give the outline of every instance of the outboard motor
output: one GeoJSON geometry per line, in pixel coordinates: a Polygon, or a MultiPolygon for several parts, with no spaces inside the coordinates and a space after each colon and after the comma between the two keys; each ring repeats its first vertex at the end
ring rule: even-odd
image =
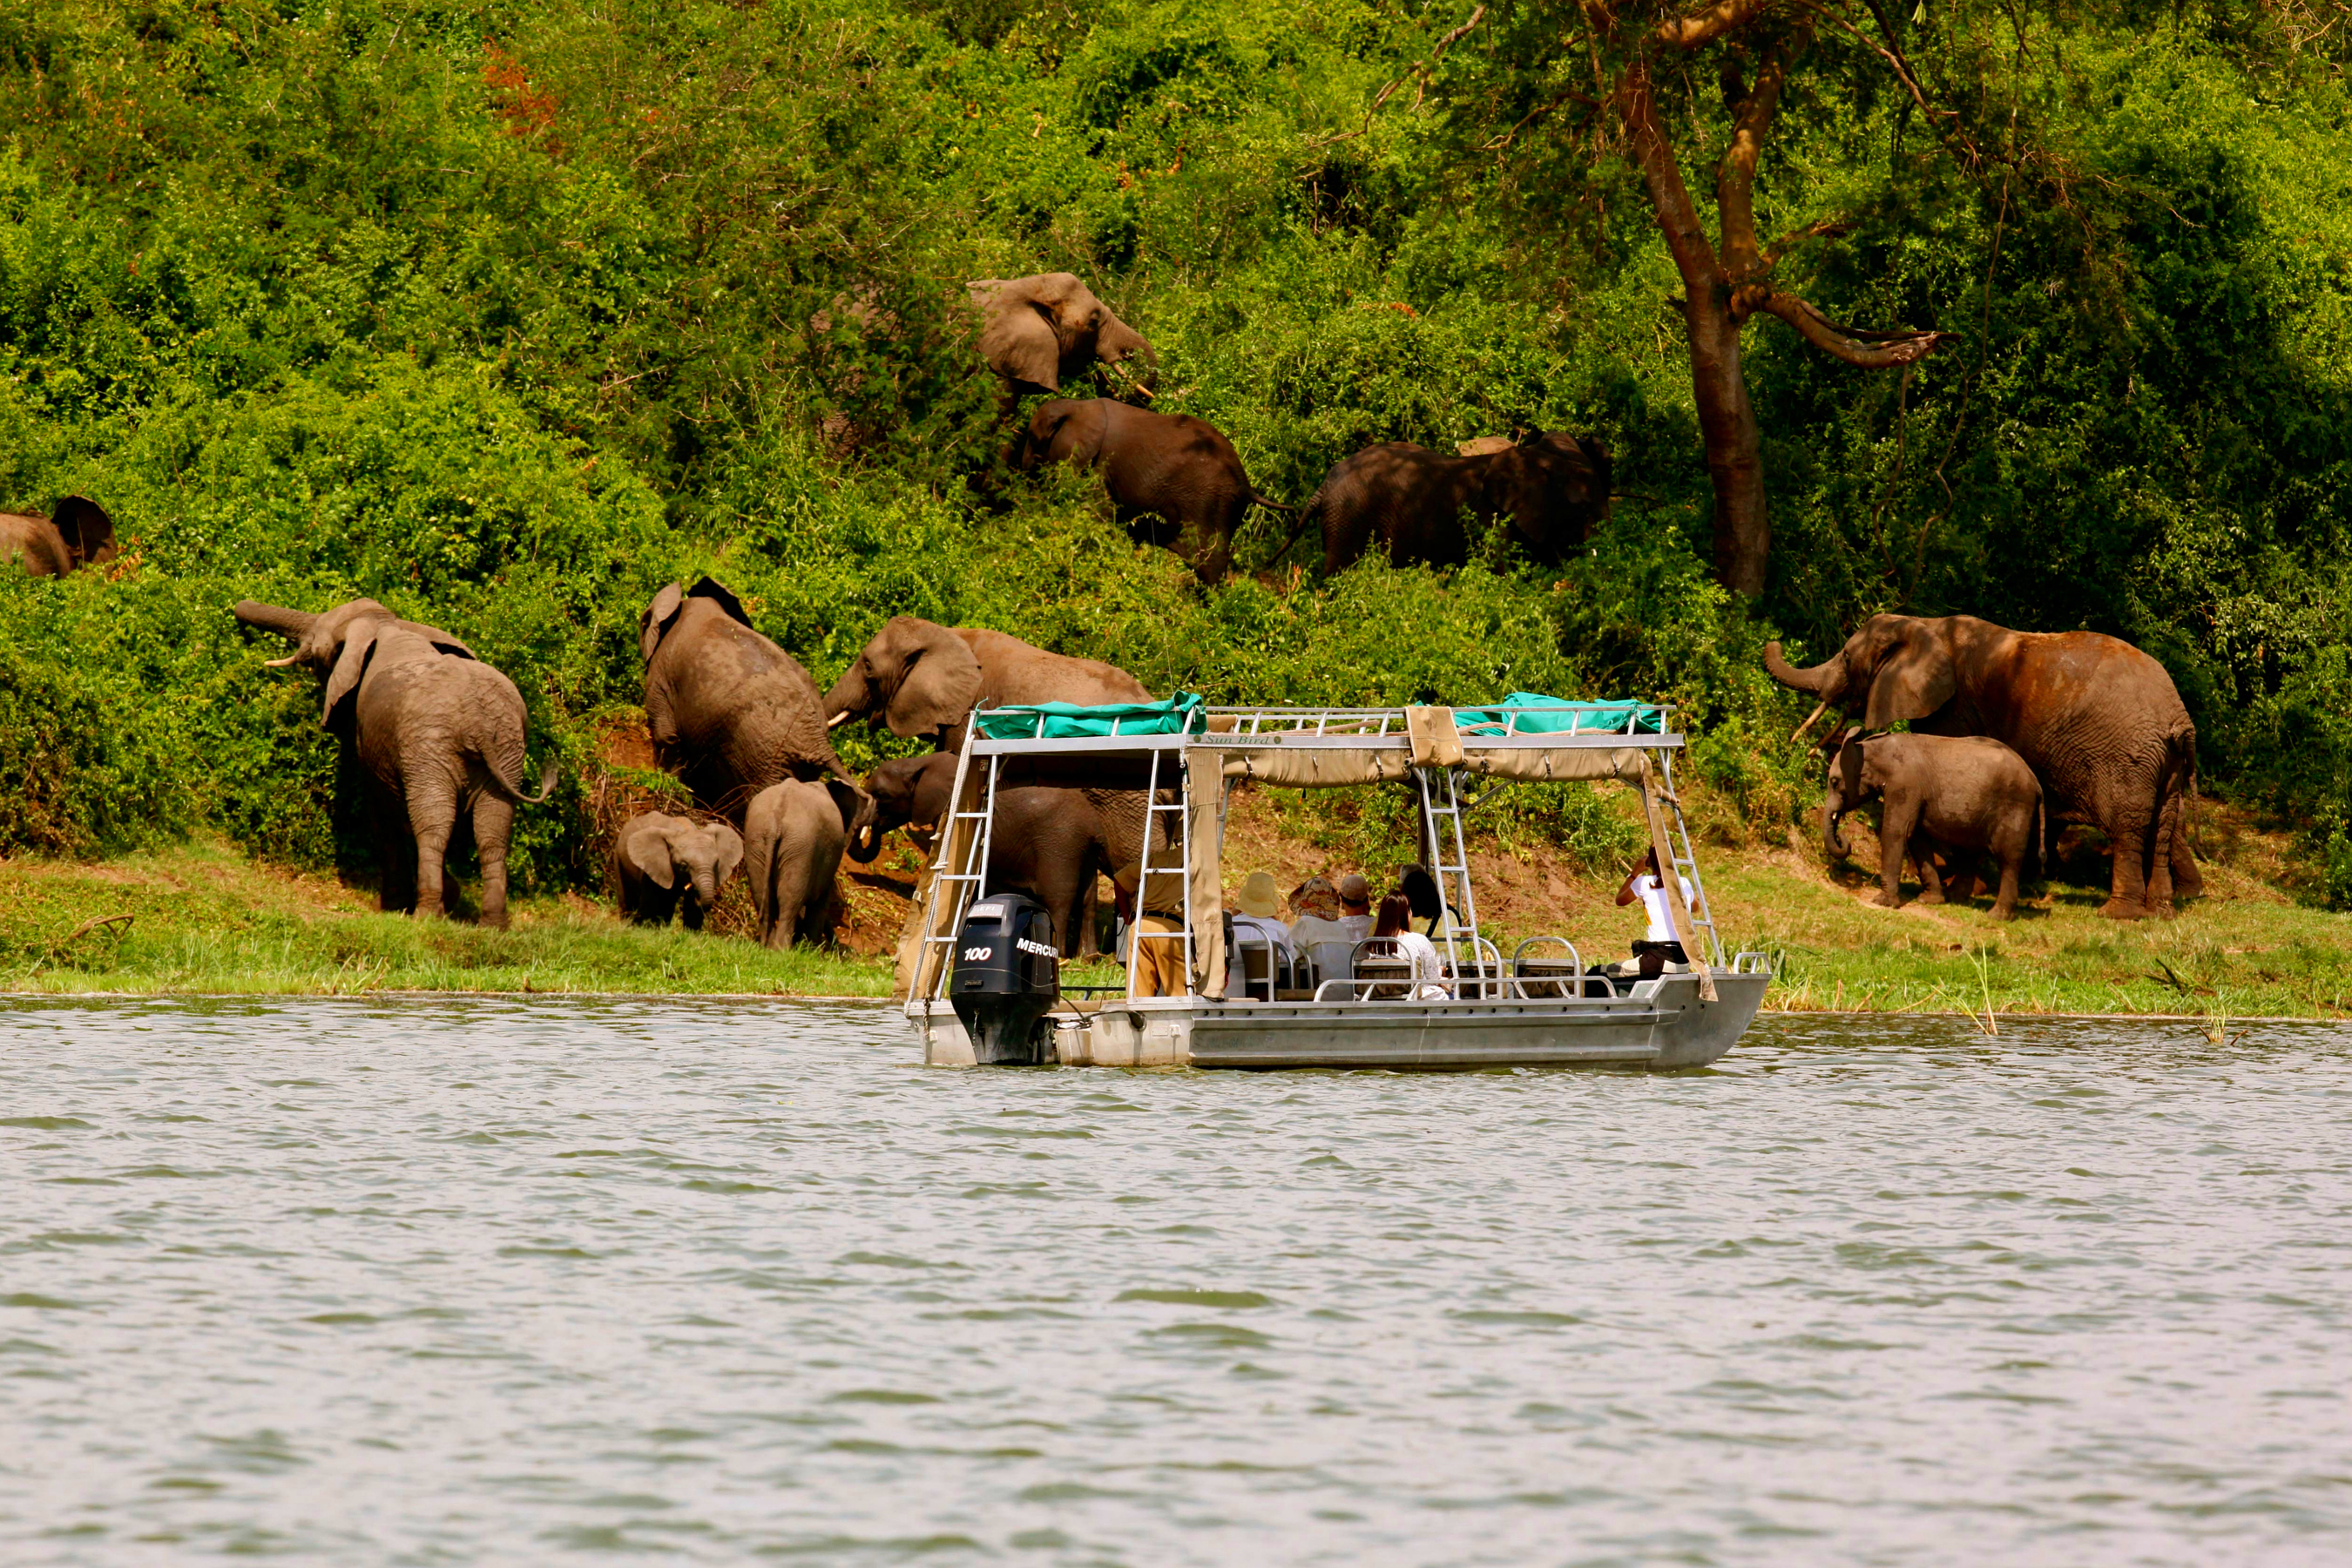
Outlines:
{"type": "Polygon", "coordinates": [[[1044,1018],[1058,996],[1058,952],[1050,912],[1036,899],[1021,892],[1000,892],[979,900],[970,910],[957,939],[955,965],[950,993],[951,1004],[970,1039],[978,1064],[1041,1065],[1051,1061],[1051,1029],[1044,1018]]]}

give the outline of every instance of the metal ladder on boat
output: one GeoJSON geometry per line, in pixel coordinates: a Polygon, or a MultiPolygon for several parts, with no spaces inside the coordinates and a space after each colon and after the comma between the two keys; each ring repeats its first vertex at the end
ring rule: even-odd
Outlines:
{"type": "Polygon", "coordinates": [[[932,948],[943,949],[930,995],[945,996],[953,973],[957,942],[971,905],[985,893],[984,882],[992,833],[992,807],[1002,758],[987,758],[987,772],[974,811],[956,809],[961,798],[964,771],[974,761],[968,752],[959,766],[947,819],[940,830],[941,846],[953,842],[957,825],[975,822],[978,826],[966,841],[961,863],[935,872],[935,881],[948,884],[944,889],[935,886],[930,896],[934,907],[944,900],[950,913],[942,929],[925,933],[923,959],[928,963],[932,948]]]}
{"type": "Polygon", "coordinates": [[[1459,768],[1419,767],[1414,770],[1419,787],[1432,863],[1443,907],[1441,913],[1447,960],[1458,985],[1465,976],[1457,942],[1457,913],[1461,930],[1467,933],[1474,965],[1485,979],[1459,796],[1459,768]],[[1451,829],[1450,858],[1444,830],[1451,829]]]}
{"type": "Polygon", "coordinates": [[[1706,957],[1714,968],[1724,968],[1723,948],[1709,909],[1705,886],[1699,873],[1674,778],[1671,752],[1661,749],[1655,756],[1664,787],[1662,801],[1668,814],[1668,850],[1673,862],[1671,874],[1685,879],[1693,890],[1690,911],[1693,927],[1705,931],[1709,952],[1706,957]]]}
{"type": "Polygon", "coordinates": [[[1185,989],[1190,993],[1196,974],[1190,868],[1192,863],[1191,826],[1182,752],[1154,748],[1145,797],[1146,810],[1128,954],[1129,995],[1132,998],[1143,941],[1181,942],[1185,989]],[[1146,896],[1154,875],[1175,874],[1181,890],[1182,916],[1180,930],[1171,932],[1143,931],[1146,896]],[[1177,853],[1173,866],[1153,861],[1154,829],[1169,816],[1174,816],[1176,826],[1167,838],[1177,853]],[[1177,771],[1172,805],[1160,803],[1162,760],[1173,757],[1177,771]]]}

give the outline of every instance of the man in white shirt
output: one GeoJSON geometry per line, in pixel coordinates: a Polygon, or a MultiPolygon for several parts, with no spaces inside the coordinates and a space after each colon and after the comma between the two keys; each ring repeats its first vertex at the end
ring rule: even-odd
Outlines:
{"type": "MultiPolygon", "coordinates": [[[[1632,867],[1614,900],[1619,907],[1641,900],[1649,922],[1643,939],[1633,944],[1633,952],[1640,962],[1642,978],[1648,979],[1662,973],[1666,962],[1687,963],[1687,955],[1675,931],[1667,892],[1660,870],[1654,847],[1632,867]]],[[[1689,879],[1676,875],[1685,907],[1689,908],[1695,893],[1689,879]]]]}
{"type": "Polygon", "coordinates": [[[1352,923],[1344,917],[1341,894],[1329,879],[1319,875],[1309,879],[1292,893],[1290,902],[1297,918],[1289,931],[1293,950],[1313,960],[1318,982],[1351,979],[1353,948],[1370,931],[1370,918],[1352,923]]]}

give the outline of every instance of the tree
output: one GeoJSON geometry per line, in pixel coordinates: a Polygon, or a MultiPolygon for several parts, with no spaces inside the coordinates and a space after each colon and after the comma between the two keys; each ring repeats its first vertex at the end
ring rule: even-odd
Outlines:
{"type": "Polygon", "coordinates": [[[1696,401],[1713,492],[1714,566],[1718,581],[1747,596],[1763,592],[1770,541],[1759,428],[1744,378],[1741,335],[1748,320],[1759,313],[1779,317],[1818,348],[1857,368],[1907,367],[1950,335],[1930,331],[1874,331],[1842,326],[1774,279],[1775,265],[1794,242],[1843,231],[1836,220],[1816,222],[1769,245],[1759,242],[1755,205],[1758,171],[1792,73],[1804,62],[1824,16],[1858,40],[1915,94],[1917,89],[1876,0],[1858,8],[1885,42],[1869,41],[1862,26],[1813,0],[1726,0],[1695,11],[1654,0],[1574,0],[1564,12],[1538,2],[1514,18],[1536,57],[1506,66],[1514,81],[1487,109],[1529,107],[1491,147],[1505,146],[1526,124],[1573,104],[1585,111],[1566,128],[1588,132],[1584,146],[1622,154],[1638,172],[1647,204],[1679,275],[1696,401]],[[1715,169],[1716,236],[1709,239],[1670,124],[1696,138],[1702,112],[1693,84],[1698,66],[1712,61],[1728,127],[1715,169]],[[1591,91],[1560,81],[1564,70],[1590,67],[1591,91]],[[1671,90],[1689,112],[1670,118],[1660,98],[1671,90]]]}

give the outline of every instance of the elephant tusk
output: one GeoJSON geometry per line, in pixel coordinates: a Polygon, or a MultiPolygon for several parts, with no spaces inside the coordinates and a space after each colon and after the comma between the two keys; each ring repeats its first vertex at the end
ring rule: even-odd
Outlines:
{"type": "Polygon", "coordinates": [[[299,654],[264,661],[263,668],[278,668],[293,666],[299,661],[299,654]]]}
{"type": "Polygon", "coordinates": [[[1801,741],[1806,732],[1822,718],[1827,709],[1827,700],[1823,700],[1791,734],[1790,742],[1793,744],[1801,741]]]}
{"type": "Polygon", "coordinates": [[[845,710],[831,718],[827,724],[829,730],[838,727],[851,719],[853,715],[850,710],[845,710]]]}

